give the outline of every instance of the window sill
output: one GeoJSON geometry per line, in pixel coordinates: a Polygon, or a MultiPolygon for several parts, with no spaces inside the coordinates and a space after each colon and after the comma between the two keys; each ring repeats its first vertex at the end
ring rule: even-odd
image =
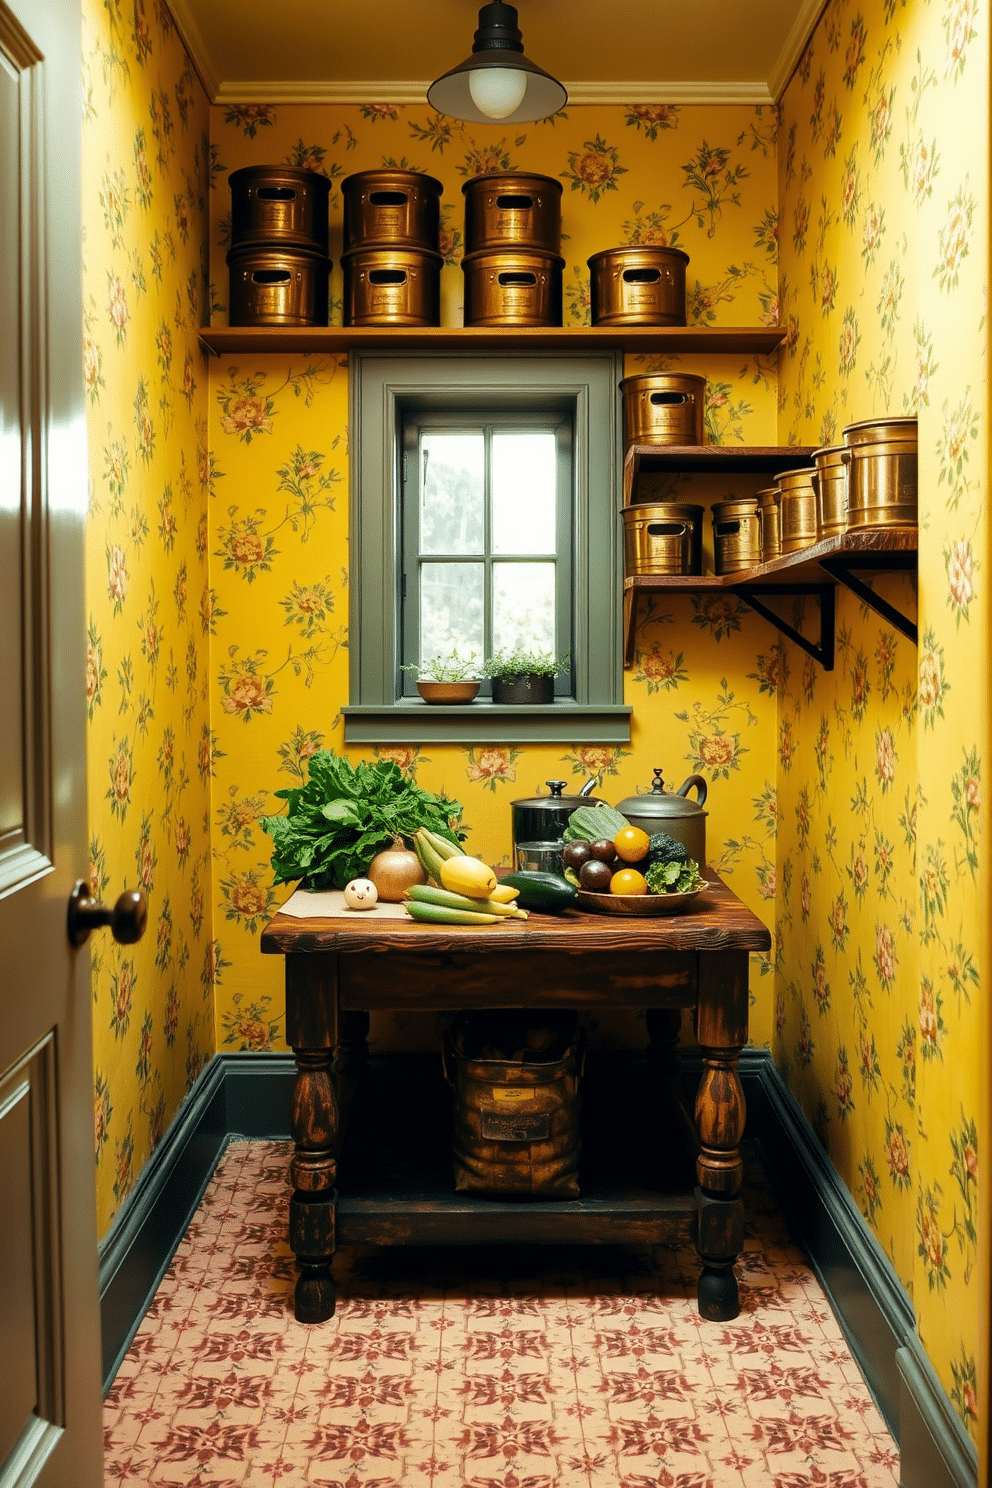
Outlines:
{"type": "Polygon", "coordinates": [[[346,744],[418,744],[429,743],[482,744],[505,743],[573,743],[624,744],[630,741],[630,705],[581,704],[566,698],[547,705],[496,705],[485,699],[464,705],[429,705],[418,699],[404,699],[392,705],[348,705],[343,708],[346,744]]]}

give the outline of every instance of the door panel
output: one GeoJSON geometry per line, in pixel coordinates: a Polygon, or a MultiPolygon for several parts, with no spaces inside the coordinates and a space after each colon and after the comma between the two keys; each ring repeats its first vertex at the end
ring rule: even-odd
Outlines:
{"type": "Polygon", "coordinates": [[[81,91],[79,10],[72,0],[0,0],[0,450],[0,1068],[0,1485],[4,1488],[96,1488],[102,1481],[89,971],[88,953],[69,949],[65,910],[74,880],[86,872],[83,530],[86,510],[79,189],[81,91]]]}

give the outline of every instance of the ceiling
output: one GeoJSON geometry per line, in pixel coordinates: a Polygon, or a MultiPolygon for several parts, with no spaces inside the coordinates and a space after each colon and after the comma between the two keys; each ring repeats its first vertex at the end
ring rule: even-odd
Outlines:
{"type": "MultiPolygon", "coordinates": [[[[428,82],[469,55],[480,4],[473,0],[289,0],[169,0],[176,20],[211,99],[216,102],[423,102],[428,82]]],[[[823,0],[604,0],[521,0],[517,8],[527,56],[563,81],[573,103],[769,103],[779,98],[822,8],[823,0]]]]}

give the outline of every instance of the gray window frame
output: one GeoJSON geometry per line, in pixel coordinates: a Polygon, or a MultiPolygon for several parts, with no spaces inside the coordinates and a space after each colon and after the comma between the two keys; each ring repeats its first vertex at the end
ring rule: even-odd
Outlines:
{"type": "Polygon", "coordinates": [[[350,701],[342,708],[346,744],[496,743],[502,742],[629,743],[631,708],[623,703],[620,512],[622,445],[618,388],[624,372],[622,352],[536,353],[509,350],[485,355],[469,352],[435,354],[352,351],[349,358],[351,506],[350,513],[350,701]],[[403,695],[400,668],[402,598],[401,439],[404,413],[443,408],[447,400],[453,408],[478,410],[480,415],[528,406],[568,405],[574,426],[573,695],[546,705],[496,705],[482,697],[471,705],[436,707],[403,695]]]}

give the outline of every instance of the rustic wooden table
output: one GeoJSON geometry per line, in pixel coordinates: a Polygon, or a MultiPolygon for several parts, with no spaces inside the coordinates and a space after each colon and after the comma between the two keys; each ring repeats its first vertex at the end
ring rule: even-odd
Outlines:
{"type": "MultiPolygon", "coordinates": [[[[678,916],[614,917],[576,911],[489,926],[449,927],[402,921],[275,916],[262,933],[261,950],[286,956],[286,1035],[298,1063],[291,1107],[292,1134],[290,1240],[298,1265],[294,1312],[300,1321],[321,1322],[334,1313],[333,1254],[338,1244],[593,1243],[661,1243],[692,1236],[700,1254],[699,1310],[707,1318],[726,1321],[740,1311],[733,1265],[743,1245],[741,1140],[746,1109],[736,1064],[748,1030],[748,956],[770,948],[769,931],[723,884],[716,879],[691,909],[678,916]],[[362,1183],[361,1168],[375,1166],[378,1142],[367,1143],[357,1178],[337,1189],[340,1135],[366,1066],[369,1011],[556,1007],[587,1009],[620,1006],[645,1009],[653,1056],[646,1064],[659,1088],[671,1088],[682,1008],[692,1008],[704,1067],[695,1103],[696,1187],[675,1194],[628,1182],[597,1181],[575,1201],[487,1200],[449,1192],[443,1182],[362,1183]]],[[[634,1121],[626,1127],[637,1163],[646,1131],[634,1121]]],[[[417,1126],[417,1100],[400,1117],[400,1126],[417,1126]]]]}

